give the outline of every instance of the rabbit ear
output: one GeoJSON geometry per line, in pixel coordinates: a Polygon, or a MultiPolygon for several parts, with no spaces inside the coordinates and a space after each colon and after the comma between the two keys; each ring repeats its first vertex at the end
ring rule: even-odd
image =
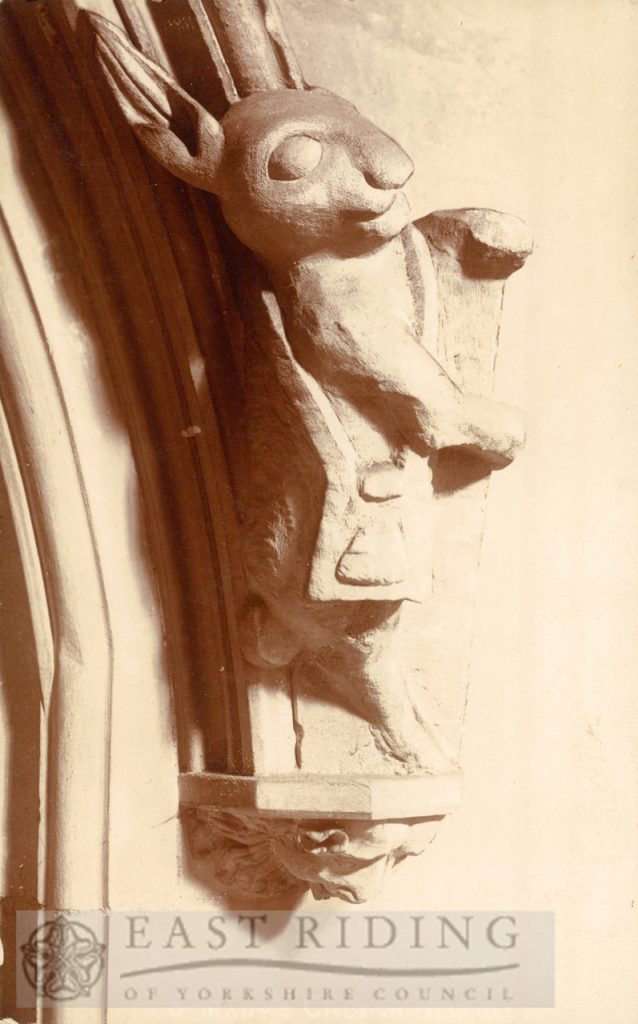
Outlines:
{"type": "Polygon", "coordinates": [[[146,149],[167,169],[190,184],[212,192],[216,191],[215,182],[221,161],[224,144],[223,130],[217,120],[183,90],[170,75],[134,47],[123,32],[102,16],[87,12],[86,16],[94,33],[96,56],[117,103],[129,124],[146,149]]]}

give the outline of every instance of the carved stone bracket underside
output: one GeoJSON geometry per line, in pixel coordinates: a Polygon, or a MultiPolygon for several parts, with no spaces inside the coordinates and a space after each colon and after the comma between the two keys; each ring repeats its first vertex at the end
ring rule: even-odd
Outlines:
{"type": "MultiPolygon", "coordinates": [[[[491,398],[504,284],[532,250],[529,231],[517,218],[490,210],[443,210],[413,221],[403,189],[414,167],[404,150],[342,98],[305,84],[271,0],[188,0],[178,28],[160,6],[121,2],[99,6],[106,19],[68,0],[52,4],[36,28],[22,12],[14,16],[25,45],[40,30],[65,40],[64,74],[74,79],[63,119],[73,146],[79,82],[96,121],[83,142],[96,172],[116,179],[131,222],[131,237],[111,238],[103,211],[95,210],[110,262],[128,261],[135,295],[122,283],[109,358],[128,412],[141,485],[154,522],[149,532],[158,574],[177,721],[182,815],[193,869],[221,894],[250,901],[310,888],[316,896],[362,901],[378,890],[387,868],[428,845],[439,821],[460,802],[460,751],[476,580],[490,472],[508,466],[524,441],[520,413],[491,398]],[[175,453],[176,425],[189,449],[175,453]],[[147,328],[160,307],[162,332],[147,328]]],[[[74,218],[70,194],[60,201],[74,218]]]]}

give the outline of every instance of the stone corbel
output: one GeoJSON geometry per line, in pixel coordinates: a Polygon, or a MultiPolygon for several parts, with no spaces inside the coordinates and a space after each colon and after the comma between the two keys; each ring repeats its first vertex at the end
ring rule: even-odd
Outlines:
{"type": "MultiPolygon", "coordinates": [[[[461,793],[460,751],[478,563],[490,473],[508,466],[525,440],[521,415],[491,397],[505,280],[522,266],[532,247],[529,231],[518,218],[487,209],[443,210],[412,221],[404,189],[413,168],[408,154],[345,99],[306,85],[272,0],[187,0],[178,29],[158,4],[142,17],[134,0],[124,0],[102,17],[71,1],[52,4],[35,29],[22,11],[14,17],[25,40],[53,33],[73,55],[59,72],[82,84],[94,118],[86,130],[92,168],[116,184],[122,209],[113,223],[99,206],[100,180],[90,186],[104,247],[113,267],[128,259],[116,315],[97,294],[112,338],[109,358],[122,395],[144,497],[154,519],[148,538],[157,568],[175,709],[181,810],[191,870],[224,899],[276,902],[310,887],[316,897],[363,901],[380,889],[387,868],[425,849],[442,818],[458,805],[461,793]],[[189,52],[189,92],[179,45],[189,52]]],[[[59,779],[74,779],[70,730],[86,727],[74,708],[73,672],[59,687],[58,762],[67,765],[59,779]]],[[[78,240],[85,229],[68,188],[59,202],[78,240]]],[[[107,686],[101,704],[85,712],[107,729],[107,686]]],[[[73,139],[77,89],[68,93],[68,136],[73,139]]],[[[61,861],[74,844],[70,828],[60,839],[61,861]]],[[[69,897],[52,885],[50,903],[69,904],[69,897]]],[[[97,575],[95,607],[84,614],[102,615],[97,575]]],[[[95,832],[105,827],[106,808],[100,805],[95,832]]],[[[31,97],[34,120],[45,115],[31,97]]]]}
{"type": "Polygon", "coordinates": [[[441,211],[412,222],[403,188],[413,169],[407,154],[344,99],[304,84],[271,6],[212,0],[205,7],[229,107],[219,119],[184,90],[174,78],[101,17],[90,16],[97,59],[116,104],[144,148],[172,174],[216,197],[225,222],[241,245],[226,262],[246,325],[240,370],[241,428],[231,457],[237,523],[219,525],[240,537],[231,610],[240,643],[242,685],[230,696],[242,726],[234,768],[228,761],[227,737],[219,730],[218,770],[184,771],[179,785],[191,856],[224,894],[275,899],[290,890],[310,887],[316,896],[361,901],[378,889],[388,866],[425,848],[439,822],[460,800],[459,744],[465,703],[472,606],[489,474],[509,464],[524,441],[520,414],[490,398],[504,283],[532,251],[529,232],[519,219],[489,210],[441,211]]]}

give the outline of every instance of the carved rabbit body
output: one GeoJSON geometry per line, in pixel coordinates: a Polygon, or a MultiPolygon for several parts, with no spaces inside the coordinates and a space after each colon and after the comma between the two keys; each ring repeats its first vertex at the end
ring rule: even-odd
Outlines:
{"type": "Polygon", "coordinates": [[[393,758],[435,766],[420,716],[401,670],[399,627],[403,600],[428,598],[431,589],[429,553],[432,488],[428,457],[442,448],[462,446],[495,467],[508,464],[523,441],[519,413],[488,399],[463,393],[437,359],[437,286],[431,255],[419,223],[412,224],[403,188],[414,167],[399,145],[359,114],[353,105],[323,89],[271,91],[253,94],[233,104],[219,123],[106,21],[94,16],[99,59],[120,106],[139,139],[164,166],[191,184],[216,194],[229,228],[257,257],[266,275],[265,313],[248,357],[248,435],[253,437],[247,504],[247,572],[251,599],[244,617],[244,654],[260,666],[290,665],[338,690],[381,733],[393,758]],[[293,414],[281,414],[272,390],[277,388],[293,414]]]}

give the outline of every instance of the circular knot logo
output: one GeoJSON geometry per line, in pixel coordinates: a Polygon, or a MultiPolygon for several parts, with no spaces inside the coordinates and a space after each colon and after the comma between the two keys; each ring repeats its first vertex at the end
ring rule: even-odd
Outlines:
{"type": "Polygon", "coordinates": [[[57,1001],[70,1000],[89,995],[103,971],[106,946],[97,941],[97,935],[85,924],[59,915],[54,919],[41,925],[33,931],[28,940],[21,948],[23,955],[23,970],[28,981],[40,996],[57,1001]]]}

